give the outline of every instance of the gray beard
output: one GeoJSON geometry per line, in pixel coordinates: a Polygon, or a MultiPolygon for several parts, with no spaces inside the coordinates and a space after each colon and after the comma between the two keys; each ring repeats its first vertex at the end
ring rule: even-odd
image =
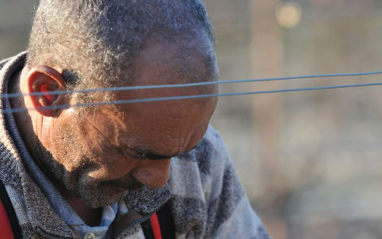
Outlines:
{"type": "Polygon", "coordinates": [[[87,175],[81,174],[81,172],[77,172],[78,177],[66,177],[62,180],[65,182],[65,188],[72,194],[79,198],[89,206],[93,208],[97,208],[106,206],[116,202],[120,200],[127,192],[132,191],[136,191],[144,187],[144,185],[136,180],[132,176],[125,180],[120,180],[118,179],[110,181],[105,181],[93,186],[88,186],[81,182],[86,181],[87,175]],[[125,191],[121,191],[121,187],[127,190],[125,191]],[[115,187],[120,188],[116,191],[115,187]]]}

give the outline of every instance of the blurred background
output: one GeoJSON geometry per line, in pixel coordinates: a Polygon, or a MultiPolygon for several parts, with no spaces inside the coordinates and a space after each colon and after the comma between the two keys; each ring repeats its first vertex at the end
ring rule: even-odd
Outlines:
{"type": "MultiPolygon", "coordinates": [[[[225,139],[238,173],[253,206],[274,239],[346,239],[373,239],[382,238],[382,152],[381,142],[382,129],[380,122],[382,115],[381,99],[382,86],[359,88],[227,97],[222,97],[211,124],[221,132],[225,139]]],[[[218,43],[217,50],[221,72],[221,80],[231,80],[336,73],[350,73],[382,70],[382,18],[382,1],[378,0],[204,0],[215,29],[218,43]]],[[[13,55],[25,49],[33,15],[37,0],[0,0],[0,59],[13,55]]],[[[221,86],[221,92],[236,92],[339,85],[346,84],[378,82],[381,76],[305,79],[260,83],[233,84],[221,86]]]]}

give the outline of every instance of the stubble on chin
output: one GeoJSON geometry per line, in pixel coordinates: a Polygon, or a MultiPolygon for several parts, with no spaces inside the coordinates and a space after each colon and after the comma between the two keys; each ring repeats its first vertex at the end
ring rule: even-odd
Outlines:
{"type": "Polygon", "coordinates": [[[84,168],[83,170],[79,170],[74,173],[67,174],[64,180],[65,184],[65,188],[72,194],[79,198],[89,206],[93,208],[98,208],[107,206],[118,201],[129,191],[135,191],[141,189],[144,185],[133,178],[129,175],[122,179],[117,179],[108,181],[104,181],[94,184],[89,184],[89,175],[88,177],[84,168]]]}

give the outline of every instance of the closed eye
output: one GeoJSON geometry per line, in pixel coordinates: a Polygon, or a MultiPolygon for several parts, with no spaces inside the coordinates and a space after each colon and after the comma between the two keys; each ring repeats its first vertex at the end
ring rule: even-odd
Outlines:
{"type": "Polygon", "coordinates": [[[190,151],[196,148],[199,144],[199,143],[192,148],[184,152],[175,154],[173,155],[163,155],[152,152],[148,150],[140,150],[128,148],[124,148],[120,149],[121,153],[126,157],[131,157],[135,159],[139,159],[142,160],[146,159],[151,160],[166,160],[175,157],[179,155],[190,151]]]}

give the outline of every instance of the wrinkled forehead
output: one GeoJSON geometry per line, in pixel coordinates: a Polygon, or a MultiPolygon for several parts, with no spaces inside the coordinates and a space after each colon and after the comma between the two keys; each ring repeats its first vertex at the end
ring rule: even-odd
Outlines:
{"type": "MultiPolygon", "coordinates": [[[[134,73],[132,79],[118,86],[146,86],[167,85],[217,81],[219,75],[213,48],[209,40],[205,39],[197,39],[186,44],[174,43],[170,44],[162,40],[158,41],[153,41],[143,49],[134,61],[134,73]]],[[[131,103],[118,105],[116,106],[118,114],[131,120],[139,119],[140,122],[146,121],[146,122],[158,120],[159,116],[164,116],[170,118],[192,118],[198,121],[208,122],[216,106],[217,98],[183,99],[175,99],[163,101],[156,101],[157,99],[180,97],[194,96],[210,94],[215,94],[219,91],[217,85],[209,85],[207,86],[200,86],[169,88],[149,89],[138,89],[118,91],[114,92],[112,99],[113,101],[144,100],[149,100],[153,99],[154,101],[145,103],[131,103]]]]}
{"type": "MultiPolygon", "coordinates": [[[[152,42],[138,55],[134,62],[134,75],[126,86],[164,86],[168,85],[206,82],[210,82],[218,80],[219,73],[215,57],[212,46],[207,39],[200,39],[188,43],[184,45],[176,43],[172,44],[167,44],[163,41],[152,42]]],[[[155,89],[138,89],[116,92],[115,100],[124,100],[155,99],[194,96],[210,94],[215,94],[219,91],[217,85],[206,85],[202,86],[180,87],[173,88],[169,87],[155,89]]],[[[148,103],[130,104],[119,107],[122,110],[126,110],[130,111],[136,109],[155,111],[164,109],[176,111],[181,114],[183,109],[195,107],[199,107],[199,110],[211,110],[216,104],[216,98],[202,98],[198,99],[190,99],[188,100],[180,99],[165,101],[156,101],[148,103]]]]}
{"type": "Polygon", "coordinates": [[[142,142],[147,145],[155,145],[162,144],[177,145],[182,143],[184,148],[187,148],[189,144],[194,144],[201,140],[207,129],[211,118],[216,106],[216,102],[212,99],[207,101],[198,99],[192,99],[190,100],[180,100],[157,102],[140,103],[127,105],[123,107],[123,124],[130,133],[129,137],[120,137],[132,142],[142,142]]]}
{"type": "Polygon", "coordinates": [[[185,97],[199,95],[203,94],[207,91],[210,93],[215,93],[215,91],[205,90],[191,89],[187,89],[187,90],[175,88],[163,89],[139,90],[130,92],[127,94],[121,93],[118,95],[117,100],[123,100],[127,98],[133,100],[142,99],[149,100],[148,102],[122,104],[118,106],[118,111],[120,115],[123,115],[123,118],[128,119],[135,124],[148,124],[144,127],[155,126],[159,124],[167,125],[164,127],[175,127],[184,123],[189,125],[186,127],[202,127],[208,124],[216,107],[217,102],[217,98],[211,97],[204,98],[176,99],[177,96],[185,97]],[[149,101],[152,99],[163,99],[165,98],[173,98],[169,100],[166,99],[162,101],[149,101]]]}

